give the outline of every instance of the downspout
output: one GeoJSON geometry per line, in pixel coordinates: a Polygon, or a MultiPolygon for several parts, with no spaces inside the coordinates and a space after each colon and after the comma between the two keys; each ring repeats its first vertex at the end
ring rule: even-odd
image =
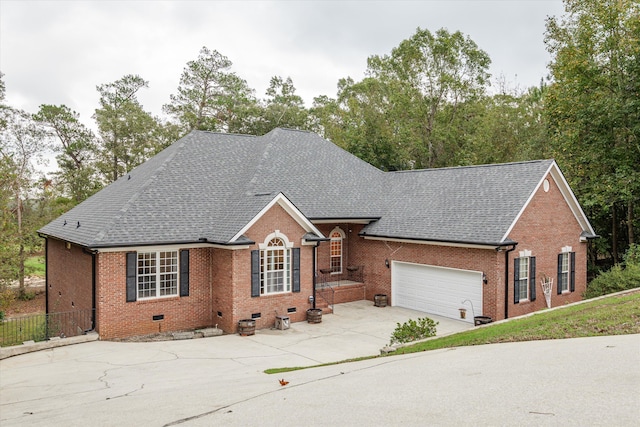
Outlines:
{"type": "Polygon", "coordinates": [[[45,314],[49,314],[49,290],[48,292],[49,286],[49,270],[48,265],[49,267],[48,258],[48,247],[49,239],[45,237],[45,246],[44,244],[45,252],[45,314]]]}
{"type": "Polygon", "coordinates": [[[505,250],[505,294],[504,315],[504,319],[508,319],[509,314],[508,311],[509,297],[508,299],[509,285],[509,253],[515,250],[517,243],[514,243],[510,249],[505,250]]]}
{"type": "Polygon", "coordinates": [[[96,260],[97,250],[91,250],[84,247],[83,252],[92,256],[92,261],[92,312],[91,316],[92,330],[95,330],[96,326],[97,299],[97,286],[96,279],[97,275],[96,268],[97,264],[96,260]]]}
{"type": "Polygon", "coordinates": [[[312,305],[312,309],[316,309],[316,285],[317,281],[316,272],[316,252],[318,245],[319,247],[319,242],[315,242],[317,243],[313,246],[312,257],[312,261],[313,287],[312,295],[313,299],[312,305]]]}
{"type": "Polygon", "coordinates": [[[92,260],[92,320],[91,318],[92,324],[92,330],[96,330],[96,313],[97,309],[96,304],[96,252],[91,252],[92,260]]]}

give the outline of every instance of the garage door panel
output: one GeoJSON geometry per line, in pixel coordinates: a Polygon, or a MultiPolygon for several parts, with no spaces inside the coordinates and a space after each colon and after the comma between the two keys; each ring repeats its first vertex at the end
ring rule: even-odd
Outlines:
{"type": "Polygon", "coordinates": [[[394,305],[447,317],[459,319],[459,308],[464,307],[468,309],[467,321],[473,322],[473,315],[482,315],[482,273],[473,271],[461,270],[410,263],[392,262],[392,300],[394,305]],[[463,302],[467,300],[471,302],[463,302]]]}

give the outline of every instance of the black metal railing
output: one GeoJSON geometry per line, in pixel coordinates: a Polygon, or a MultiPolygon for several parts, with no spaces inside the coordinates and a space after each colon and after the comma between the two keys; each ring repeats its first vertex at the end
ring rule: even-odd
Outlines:
{"type": "Polygon", "coordinates": [[[316,298],[320,298],[326,302],[329,307],[333,310],[335,290],[327,281],[328,274],[322,273],[318,275],[318,279],[316,285],[316,298]]]}
{"type": "Polygon", "coordinates": [[[11,346],[21,344],[26,341],[44,341],[54,337],[59,337],[61,338],[82,335],[94,329],[94,309],[85,309],[66,312],[21,316],[16,318],[6,319],[0,323],[0,347],[11,346]]]}
{"type": "Polygon", "coordinates": [[[347,266],[342,272],[336,272],[330,269],[319,269],[318,282],[321,283],[331,283],[332,285],[339,286],[353,282],[360,283],[364,283],[364,266],[360,265],[356,266],[347,266]]]}
{"type": "Polygon", "coordinates": [[[364,282],[364,267],[363,265],[360,265],[356,266],[347,266],[347,278],[352,281],[362,283],[364,282]]]}

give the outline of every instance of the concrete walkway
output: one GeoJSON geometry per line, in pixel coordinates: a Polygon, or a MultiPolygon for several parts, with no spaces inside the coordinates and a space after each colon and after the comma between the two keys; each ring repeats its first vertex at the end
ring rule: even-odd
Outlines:
{"type": "Polygon", "coordinates": [[[323,315],[322,324],[311,324],[304,322],[292,323],[289,330],[264,329],[256,331],[255,335],[243,339],[287,352],[292,360],[284,364],[280,362],[270,367],[291,366],[306,366],[378,354],[383,347],[389,344],[390,338],[398,323],[402,324],[410,319],[415,320],[422,317],[428,317],[438,322],[436,336],[443,336],[473,328],[473,324],[417,311],[398,307],[374,307],[371,301],[358,301],[336,305],[333,314],[323,315]]]}
{"type": "MultiPolygon", "coordinates": [[[[378,353],[397,324],[425,314],[393,307],[375,308],[369,301],[336,306],[336,314],[323,316],[322,324],[295,323],[288,331],[263,330],[248,338],[235,335],[188,340],[138,343],[97,341],[25,354],[0,361],[0,426],[118,426],[141,425],[229,426],[370,425],[603,425],[635,425],[640,414],[637,390],[640,385],[640,335],[477,346],[376,359],[291,372],[280,375],[265,375],[264,368],[303,366],[378,353]],[[281,387],[279,379],[289,382],[281,387]]],[[[440,319],[439,334],[472,327],[460,321],[440,319]]]]}

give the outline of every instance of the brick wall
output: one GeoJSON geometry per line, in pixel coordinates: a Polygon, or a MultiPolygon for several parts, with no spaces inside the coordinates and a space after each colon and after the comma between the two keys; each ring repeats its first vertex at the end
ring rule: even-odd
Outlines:
{"type": "Polygon", "coordinates": [[[373,300],[375,294],[387,294],[389,303],[393,304],[391,288],[391,261],[398,261],[484,272],[487,277],[487,285],[483,285],[483,314],[494,317],[496,298],[495,286],[498,281],[495,270],[496,260],[496,251],[492,249],[476,249],[406,243],[361,239],[358,245],[359,256],[368,261],[365,271],[366,299],[373,300]],[[385,260],[389,261],[390,268],[386,267],[385,260]]]}
{"type": "MultiPolygon", "coordinates": [[[[513,240],[519,243],[515,251],[509,253],[508,304],[509,318],[545,308],[546,304],[540,283],[543,273],[554,279],[554,289],[552,295],[552,306],[578,301],[586,288],[586,276],[587,250],[586,243],[580,243],[581,228],[563,197],[553,178],[549,176],[549,191],[545,192],[542,186],[537,192],[509,236],[513,240]],[[513,260],[521,250],[532,250],[532,256],[536,256],[536,301],[513,303],[513,260]],[[557,283],[557,257],[564,246],[571,246],[576,255],[575,292],[557,295],[555,287],[557,283]]],[[[339,225],[347,236],[345,242],[345,265],[365,265],[364,276],[366,299],[373,300],[373,296],[378,293],[387,294],[391,305],[391,268],[387,268],[385,261],[399,261],[484,272],[488,282],[483,287],[483,314],[496,319],[504,319],[505,289],[505,252],[492,249],[477,249],[371,240],[357,236],[364,226],[352,224],[339,225]]],[[[329,268],[329,243],[322,243],[318,251],[318,268],[329,268]]],[[[336,224],[323,224],[318,227],[326,236],[336,224]]]]}
{"type": "MultiPolygon", "coordinates": [[[[221,319],[215,321],[223,325],[226,332],[236,332],[238,320],[253,318],[251,314],[260,313],[260,317],[255,320],[257,329],[274,327],[276,315],[288,315],[292,322],[306,320],[306,310],[312,307],[308,297],[313,294],[313,281],[312,264],[313,250],[312,246],[301,246],[302,238],[306,232],[282,207],[276,205],[267,212],[247,231],[246,236],[257,243],[248,249],[233,251],[231,255],[232,259],[231,267],[233,273],[225,272],[220,274],[232,278],[231,289],[219,292],[219,303],[221,307],[226,307],[221,319]],[[277,230],[287,238],[295,247],[300,247],[300,266],[301,288],[299,293],[289,293],[251,297],[251,250],[259,249],[259,244],[264,242],[266,237],[277,230]],[[288,308],[296,308],[296,313],[289,313],[288,308]]],[[[221,263],[220,268],[226,268],[221,263]]]]}
{"type": "Polygon", "coordinates": [[[190,251],[190,292],[188,297],[172,297],[126,302],[126,252],[104,253],[98,254],[97,329],[102,339],[108,339],[170,331],[185,330],[212,325],[210,276],[211,250],[207,248],[192,249],[190,251]],[[155,315],[164,315],[163,320],[152,320],[155,315]]]}
{"type": "MultiPolygon", "coordinates": [[[[227,333],[236,333],[238,321],[260,313],[256,321],[257,328],[273,327],[276,315],[288,315],[292,322],[306,320],[306,310],[311,307],[309,296],[313,294],[313,247],[300,244],[305,231],[280,205],[275,205],[247,231],[246,236],[257,243],[247,249],[233,250],[213,248],[190,249],[190,296],[126,302],[126,252],[97,254],[97,329],[103,339],[217,325],[227,333]],[[258,249],[268,235],[277,230],[300,249],[301,292],[251,297],[251,250],[258,249]],[[154,321],[153,315],[164,315],[164,320],[154,321]]],[[[510,317],[541,309],[547,305],[539,283],[543,273],[556,280],[557,256],[563,246],[571,246],[576,254],[576,292],[563,295],[552,294],[553,306],[579,300],[586,287],[586,244],[579,241],[581,229],[563,198],[553,179],[549,177],[549,191],[540,188],[510,234],[510,238],[520,243],[515,251],[509,254],[509,291],[508,300],[510,317]],[[513,260],[520,250],[531,250],[537,261],[537,301],[513,304],[513,260]]],[[[485,272],[487,283],[483,288],[483,314],[499,320],[504,317],[505,253],[489,249],[477,249],[370,240],[358,236],[364,225],[352,224],[339,224],[346,236],[343,242],[343,266],[364,265],[365,292],[359,290],[347,298],[372,300],[375,294],[386,293],[392,305],[391,270],[384,261],[399,261],[485,272]]],[[[77,308],[91,308],[92,282],[92,257],[76,246],[66,249],[64,242],[48,239],[49,275],[48,286],[50,311],[77,308]]],[[[318,248],[317,269],[329,268],[329,242],[322,242],[318,248]]],[[[318,227],[327,237],[336,224],[324,224],[318,227]]]]}
{"type": "MultiPolygon", "coordinates": [[[[545,192],[543,186],[539,188],[527,208],[510,234],[511,239],[519,243],[515,251],[509,253],[509,318],[545,308],[546,303],[539,280],[545,275],[554,279],[554,287],[552,293],[552,307],[582,300],[582,293],[586,290],[587,274],[587,243],[580,242],[581,228],[563,197],[553,178],[548,175],[549,191],[545,192]],[[536,256],[536,301],[514,304],[513,299],[514,285],[513,268],[514,258],[518,257],[521,250],[531,250],[531,256],[536,256]],[[557,257],[564,246],[571,246],[575,254],[575,292],[557,295],[556,291],[557,279],[557,257]]],[[[504,272],[504,259],[500,264],[501,271],[504,272]]]]}
{"type": "Polygon", "coordinates": [[[85,252],[81,247],[69,244],[68,250],[65,242],[48,237],[46,241],[47,249],[47,284],[48,312],[52,313],[91,309],[93,305],[92,298],[92,255],[85,252]]]}

